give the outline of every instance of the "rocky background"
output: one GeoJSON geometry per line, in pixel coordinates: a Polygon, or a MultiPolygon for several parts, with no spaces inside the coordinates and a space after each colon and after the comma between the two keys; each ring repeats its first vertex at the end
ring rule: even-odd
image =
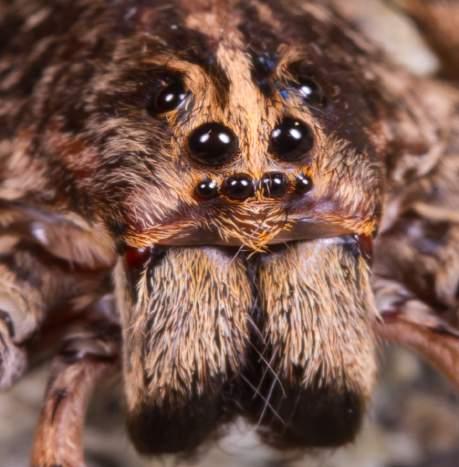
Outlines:
{"type": "MultiPolygon", "coordinates": [[[[182,464],[206,467],[317,467],[459,467],[459,395],[454,393],[445,381],[415,356],[399,349],[387,348],[381,350],[381,365],[380,384],[364,429],[355,444],[347,448],[317,456],[311,453],[308,459],[283,459],[260,445],[251,430],[239,425],[209,452],[193,463],[182,464]]],[[[35,370],[11,392],[0,396],[0,467],[27,467],[29,450],[46,382],[47,367],[35,370]]],[[[385,6],[381,0],[335,0],[341,2],[376,40],[382,43],[392,56],[420,74],[434,73],[437,65],[436,59],[418,36],[410,22],[385,6]]],[[[138,458],[133,452],[125,435],[120,412],[118,388],[114,386],[111,390],[102,392],[93,403],[85,439],[90,467],[139,467],[175,465],[177,460],[165,459],[151,463],[138,458]]]]}

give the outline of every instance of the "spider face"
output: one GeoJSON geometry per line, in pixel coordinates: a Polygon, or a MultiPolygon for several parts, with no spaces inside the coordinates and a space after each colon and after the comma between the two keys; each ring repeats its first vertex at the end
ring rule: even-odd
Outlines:
{"type": "MultiPolygon", "coordinates": [[[[361,86],[372,87],[345,63],[346,48],[354,45],[349,37],[332,56],[317,51],[303,36],[302,28],[294,29],[288,37],[283,34],[284,26],[273,21],[270,42],[261,47],[266,24],[261,11],[236,7],[230,26],[212,9],[195,10],[167,25],[157,8],[138,7],[131,37],[119,46],[112,73],[99,90],[109,128],[99,168],[93,176],[100,190],[93,193],[103,207],[106,225],[112,225],[126,259],[140,248],[143,261],[131,268],[127,259],[119,263],[116,274],[119,304],[125,332],[125,375],[130,433],[139,451],[146,453],[186,451],[195,448],[227,421],[239,414],[260,425],[263,438],[275,445],[301,447],[336,446],[353,439],[359,427],[373,385],[375,370],[371,325],[376,315],[369,285],[369,268],[360,246],[376,232],[381,200],[381,166],[371,130],[366,123],[371,110],[360,98],[358,115],[349,118],[349,104],[361,95],[361,86]],[[344,66],[349,74],[337,84],[332,75],[344,66]],[[190,47],[177,47],[177,36],[190,47]],[[243,28],[250,23],[250,33],[243,28]]],[[[311,25],[321,21],[310,15],[311,25]]]]}
{"type": "MultiPolygon", "coordinates": [[[[187,26],[185,16],[176,20],[172,29],[155,7],[137,7],[135,19],[131,19],[132,34],[117,48],[111,70],[98,87],[96,102],[104,112],[96,117],[104,135],[97,136],[103,143],[96,169],[88,175],[93,185],[87,187],[102,209],[106,223],[130,247],[149,247],[153,245],[209,245],[244,246],[260,252],[268,245],[286,241],[356,234],[370,236],[375,233],[380,214],[382,173],[380,163],[381,144],[373,133],[372,109],[362,97],[362,88],[372,92],[376,84],[356,73],[355,68],[346,64],[346,48],[354,46],[350,37],[333,54],[321,51],[299,29],[284,37],[281,24],[274,24],[270,42],[261,46],[265,22],[257,11],[239,9],[231,25],[224,26],[211,10],[189,12],[189,22],[198,21],[194,27],[187,26]],[[207,14],[218,24],[210,32],[196,19],[207,14]],[[182,50],[178,48],[176,35],[191,46],[182,50]],[[244,28],[248,21],[253,29],[250,34],[244,28]],[[341,71],[339,83],[332,76],[341,71]],[[348,169],[358,163],[359,172],[348,169]],[[224,35],[225,27],[233,33],[224,35]]],[[[317,23],[318,19],[310,14],[309,21],[317,23]]]]}

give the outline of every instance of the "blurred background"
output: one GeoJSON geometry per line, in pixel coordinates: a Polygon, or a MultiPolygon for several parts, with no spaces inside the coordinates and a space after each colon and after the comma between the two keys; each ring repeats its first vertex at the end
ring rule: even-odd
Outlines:
{"type": "MultiPolygon", "coordinates": [[[[386,347],[380,351],[380,383],[364,428],[359,438],[353,445],[335,452],[320,454],[311,453],[307,458],[284,458],[260,445],[250,428],[237,426],[207,453],[192,463],[184,463],[179,465],[197,465],[205,467],[287,467],[459,467],[459,398],[443,379],[414,355],[400,349],[386,347]]],[[[421,75],[434,73],[438,64],[436,58],[422,41],[410,21],[384,5],[382,0],[335,0],[341,2],[374,39],[382,44],[393,58],[421,75]]],[[[0,396],[0,467],[28,467],[28,456],[47,378],[48,368],[40,368],[33,371],[11,392],[0,396]]],[[[121,413],[119,389],[115,387],[98,395],[92,404],[85,438],[89,467],[135,467],[175,465],[177,460],[162,459],[153,463],[138,458],[133,451],[125,434],[121,413]]]]}

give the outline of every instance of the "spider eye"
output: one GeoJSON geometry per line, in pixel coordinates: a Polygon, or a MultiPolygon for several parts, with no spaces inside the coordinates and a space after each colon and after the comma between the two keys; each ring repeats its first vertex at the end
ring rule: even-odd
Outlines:
{"type": "Polygon", "coordinates": [[[300,160],[312,149],[314,142],[312,131],[309,126],[299,120],[294,119],[290,117],[285,117],[271,133],[270,151],[276,155],[281,160],[290,162],[300,160]]]}
{"type": "Polygon", "coordinates": [[[300,62],[295,62],[288,67],[289,75],[290,73],[289,87],[296,90],[306,105],[317,106],[323,106],[327,104],[327,100],[325,96],[324,88],[319,82],[325,80],[325,78],[317,79],[317,72],[316,68],[308,64],[300,62]]]}
{"type": "Polygon", "coordinates": [[[296,185],[296,189],[297,193],[302,194],[304,194],[308,192],[312,189],[313,185],[313,183],[310,177],[304,174],[301,174],[297,176],[296,185]]]}
{"type": "Polygon", "coordinates": [[[211,122],[202,125],[193,131],[189,137],[188,144],[191,157],[199,163],[209,166],[217,166],[226,163],[236,154],[238,145],[237,137],[231,129],[217,122],[211,122]]]}
{"type": "Polygon", "coordinates": [[[236,175],[229,177],[225,182],[222,188],[225,195],[234,200],[241,200],[241,201],[253,196],[255,191],[254,187],[254,183],[250,176],[243,174],[236,174],[236,175]]]}
{"type": "Polygon", "coordinates": [[[157,115],[172,111],[178,107],[184,100],[187,94],[182,83],[180,81],[176,81],[165,86],[151,98],[147,106],[147,110],[150,115],[157,115]]]}
{"type": "Polygon", "coordinates": [[[197,196],[201,199],[206,200],[214,198],[218,196],[219,189],[218,185],[215,181],[210,179],[207,179],[200,182],[196,188],[195,192],[197,196]]]}
{"type": "Polygon", "coordinates": [[[300,77],[296,86],[303,100],[306,104],[313,105],[325,105],[325,98],[324,93],[320,85],[316,81],[311,78],[307,77],[300,77]]]}
{"type": "Polygon", "coordinates": [[[277,198],[281,197],[285,195],[288,189],[288,179],[284,174],[276,172],[271,172],[264,175],[261,181],[261,185],[264,196],[272,198],[277,198]]]}

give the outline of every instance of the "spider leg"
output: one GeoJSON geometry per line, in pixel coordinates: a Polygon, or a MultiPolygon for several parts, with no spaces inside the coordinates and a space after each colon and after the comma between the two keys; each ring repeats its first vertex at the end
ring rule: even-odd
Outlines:
{"type": "Polygon", "coordinates": [[[459,49],[459,2],[456,0],[390,0],[390,2],[395,4],[412,17],[418,27],[441,60],[443,65],[443,73],[445,77],[456,80],[459,79],[459,56],[457,52],[459,49]]]}
{"type": "Polygon", "coordinates": [[[117,374],[118,370],[119,357],[118,353],[120,346],[119,327],[115,324],[100,319],[86,324],[83,328],[76,329],[69,333],[64,339],[61,351],[54,361],[36,434],[32,454],[32,467],[49,467],[53,466],[70,467],[84,467],[83,437],[85,414],[94,389],[99,383],[117,374]]]}
{"type": "Polygon", "coordinates": [[[381,336],[386,339],[400,344],[412,349],[420,354],[435,367],[439,370],[459,389],[459,332],[444,326],[441,322],[437,322],[437,326],[429,326],[422,322],[410,319],[407,315],[406,310],[401,309],[399,314],[396,310],[392,316],[390,314],[385,316],[384,323],[379,325],[379,331],[381,336]]]}
{"type": "Polygon", "coordinates": [[[46,314],[48,293],[52,275],[46,265],[35,256],[31,250],[15,245],[11,250],[0,254],[0,389],[8,389],[21,376],[26,366],[25,352],[20,348],[39,326],[46,314]]]}
{"type": "Polygon", "coordinates": [[[383,337],[399,343],[417,351],[445,374],[459,389],[459,188],[457,183],[459,142],[458,131],[452,133],[450,151],[443,155],[438,165],[428,176],[422,177],[408,190],[402,202],[401,215],[394,224],[376,240],[374,272],[374,287],[378,307],[384,321],[378,325],[378,332],[383,337]]]}
{"type": "Polygon", "coordinates": [[[9,313],[3,310],[0,310],[0,390],[8,388],[23,374],[26,366],[26,356],[25,351],[14,343],[14,330],[9,313]]]}
{"type": "Polygon", "coordinates": [[[0,236],[0,390],[8,389],[18,380],[26,368],[26,355],[23,348],[26,343],[42,326],[46,319],[52,316],[54,321],[65,321],[64,316],[82,310],[95,301],[108,287],[108,273],[104,271],[82,271],[72,264],[54,256],[39,245],[22,237],[7,234],[0,236]]]}

